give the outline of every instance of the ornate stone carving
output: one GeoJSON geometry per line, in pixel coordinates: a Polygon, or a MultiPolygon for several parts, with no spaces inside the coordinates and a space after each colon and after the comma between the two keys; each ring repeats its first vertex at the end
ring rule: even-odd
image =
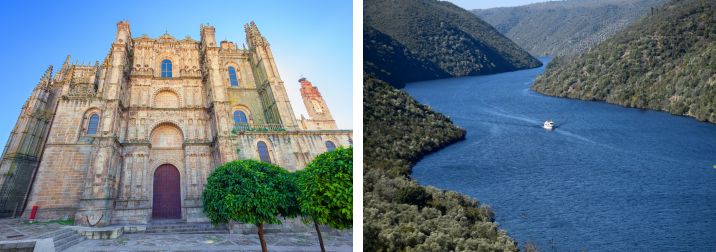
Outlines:
{"type": "Polygon", "coordinates": [[[96,90],[94,84],[86,83],[82,84],[76,84],[70,85],[70,89],[66,95],[69,98],[80,98],[95,97],[96,95],[96,90]]]}

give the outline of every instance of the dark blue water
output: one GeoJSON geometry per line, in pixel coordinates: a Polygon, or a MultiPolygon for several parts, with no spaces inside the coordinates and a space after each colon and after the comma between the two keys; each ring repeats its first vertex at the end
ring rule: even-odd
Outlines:
{"type": "Polygon", "coordinates": [[[575,251],[585,249],[591,251],[716,251],[716,125],[661,112],[626,108],[610,104],[549,97],[530,91],[529,86],[544,68],[493,75],[439,80],[410,84],[404,89],[418,100],[451,117],[455,123],[468,131],[467,139],[426,157],[413,168],[413,176],[419,183],[461,192],[474,197],[494,208],[497,223],[522,245],[530,240],[544,251],[575,251]],[[551,132],[540,128],[545,119],[553,119],[559,127],[551,132]]]}

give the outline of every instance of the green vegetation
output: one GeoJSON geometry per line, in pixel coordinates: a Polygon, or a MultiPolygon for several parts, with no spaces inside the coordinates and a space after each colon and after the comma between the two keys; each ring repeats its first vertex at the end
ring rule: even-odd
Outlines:
{"type": "Polygon", "coordinates": [[[534,55],[549,55],[556,56],[577,54],[617,33],[625,28],[631,23],[645,15],[649,14],[650,8],[661,4],[665,0],[572,0],[568,1],[552,1],[515,7],[496,8],[471,11],[476,15],[494,26],[497,30],[534,55]]]}
{"type": "Polygon", "coordinates": [[[258,227],[258,232],[263,252],[267,251],[266,242],[264,236],[264,224],[280,224],[279,215],[283,213],[285,217],[294,216],[299,212],[297,203],[295,199],[296,193],[295,187],[289,178],[291,175],[284,169],[267,163],[253,160],[237,160],[218,167],[209,177],[203,195],[204,211],[213,224],[226,223],[233,221],[254,224],[258,227]]]}
{"type": "Polygon", "coordinates": [[[392,177],[409,175],[410,165],[419,160],[422,156],[455,142],[464,139],[465,131],[453,125],[450,119],[443,115],[433,111],[427,106],[419,103],[403,91],[391,87],[382,81],[368,77],[364,79],[364,131],[366,137],[364,155],[371,158],[365,160],[365,165],[379,170],[392,177]]]}
{"type": "Polygon", "coordinates": [[[453,125],[450,119],[417,102],[407,94],[382,81],[367,76],[364,81],[364,181],[364,250],[372,251],[516,251],[517,247],[515,242],[493,222],[493,214],[489,207],[480,205],[478,201],[454,192],[419,186],[408,178],[411,166],[424,155],[465,138],[465,131],[453,125]]]}
{"type": "Polygon", "coordinates": [[[392,84],[400,87],[407,82],[453,76],[461,76],[487,74],[537,67],[542,63],[530,55],[489,25],[469,12],[445,1],[429,0],[366,0],[364,4],[365,35],[364,40],[364,69],[368,74],[387,80],[392,84]]]}
{"type": "Polygon", "coordinates": [[[326,225],[336,229],[346,229],[352,227],[353,201],[352,202],[353,190],[352,184],[353,156],[353,151],[352,147],[346,148],[340,147],[332,151],[324,153],[318,156],[307,165],[305,169],[298,172],[298,178],[297,182],[300,193],[298,197],[301,213],[305,220],[313,222],[317,232],[320,241],[321,251],[325,251],[325,248],[319,226],[319,224],[326,225]]]}
{"type": "Polygon", "coordinates": [[[74,219],[60,219],[56,220],[40,221],[31,222],[27,222],[27,224],[33,224],[31,225],[40,224],[50,224],[69,225],[74,225],[74,219]]]}
{"type": "Polygon", "coordinates": [[[661,110],[680,115],[688,115],[703,121],[716,122],[716,50],[716,2],[704,0],[673,0],[662,6],[654,8],[644,19],[577,57],[560,57],[552,61],[543,75],[538,78],[532,88],[537,91],[549,95],[590,100],[600,100],[625,106],[661,110]]]}

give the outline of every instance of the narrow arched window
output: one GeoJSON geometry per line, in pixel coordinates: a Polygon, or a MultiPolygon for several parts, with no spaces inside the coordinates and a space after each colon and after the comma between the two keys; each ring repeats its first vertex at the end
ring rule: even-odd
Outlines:
{"type": "Polygon", "coordinates": [[[97,114],[92,114],[89,119],[87,130],[87,134],[89,135],[93,135],[96,134],[99,122],[99,118],[97,114]]]}
{"type": "Polygon", "coordinates": [[[334,150],[336,147],[334,143],[330,141],[326,141],[325,143],[327,151],[329,152],[334,150]]]}
{"type": "Polygon", "coordinates": [[[257,144],[260,160],[261,161],[269,163],[271,163],[271,159],[269,153],[268,148],[265,142],[261,141],[260,140],[257,144]]]}
{"type": "Polygon", "coordinates": [[[246,125],[248,124],[248,120],[246,115],[243,111],[239,110],[235,111],[234,111],[233,115],[234,121],[236,125],[246,125]]]}
{"type": "Polygon", "coordinates": [[[161,68],[161,77],[164,78],[172,78],[172,63],[170,60],[166,59],[162,61],[161,68]]]}
{"type": "Polygon", "coordinates": [[[238,87],[239,85],[235,68],[233,66],[229,66],[228,68],[228,72],[230,81],[230,85],[233,87],[238,87]]]}

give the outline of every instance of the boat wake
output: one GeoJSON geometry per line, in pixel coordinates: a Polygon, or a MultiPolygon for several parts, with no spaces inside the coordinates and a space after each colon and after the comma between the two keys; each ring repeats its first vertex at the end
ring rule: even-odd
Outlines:
{"type": "MultiPolygon", "coordinates": [[[[488,123],[494,125],[508,125],[542,129],[543,121],[520,115],[516,115],[501,108],[487,103],[482,99],[475,99],[481,107],[480,111],[493,116],[521,122],[523,123],[519,123],[504,121],[493,121],[478,119],[478,117],[469,117],[455,116],[454,118],[458,120],[471,121],[475,122],[488,123]]],[[[571,138],[591,144],[604,145],[587,138],[564,129],[563,126],[567,124],[566,119],[563,123],[556,123],[554,132],[571,138]]],[[[457,101],[461,93],[456,91],[453,96],[457,101]]],[[[474,106],[474,104],[470,105],[465,102],[462,102],[462,106],[474,106]]],[[[610,148],[614,147],[606,146],[610,148]]]]}
{"type": "MultiPolygon", "coordinates": [[[[483,111],[491,115],[515,120],[527,123],[525,124],[511,124],[512,125],[526,126],[538,128],[543,128],[539,125],[542,125],[543,121],[542,121],[524,116],[510,114],[506,111],[502,109],[488,104],[481,100],[479,101],[486,107],[483,111]]],[[[566,123],[557,123],[554,132],[560,134],[592,144],[600,144],[583,136],[574,133],[564,129],[563,127],[566,123]]],[[[499,122],[502,124],[509,124],[511,123],[503,122],[499,122]]]]}
{"type": "Polygon", "coordinates": [[[557,133],[574,138],[586,142],[593,144],[604,145],[599,143],[598,143],[587,138],[562,129],[558,127],[556,128],[559,129],[554,132],[557,133]]]}

